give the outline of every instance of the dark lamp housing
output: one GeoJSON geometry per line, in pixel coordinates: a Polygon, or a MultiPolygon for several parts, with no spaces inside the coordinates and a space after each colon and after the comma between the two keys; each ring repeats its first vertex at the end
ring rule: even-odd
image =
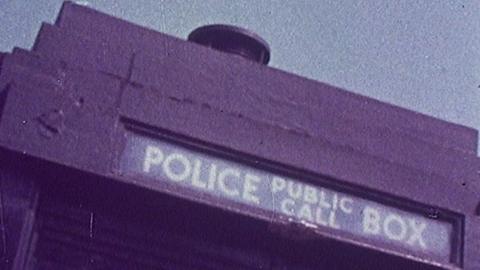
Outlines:
{"type": "Polygon", "coordinates": [[[268,64],[270,57],[270,49],[266,41],[251,31],[235,26],[215,24],[216,25],[210,25],[199,27],[189,34],[188,40],[217,50],[238,55],[250,60],[266,65],[268,64]]]}

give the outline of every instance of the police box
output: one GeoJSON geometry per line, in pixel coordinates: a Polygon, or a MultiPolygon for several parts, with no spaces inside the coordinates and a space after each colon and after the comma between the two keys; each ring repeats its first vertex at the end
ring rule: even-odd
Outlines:
{"type": "Polygon", "coordinates": [[[444,269],[480,269],[480,163],[477,154],[478,131],[384,103],[331,86],[268,67],[270,51],[266,42],[251,32],[233,26],[215,25],[198,28],[185,41],[142,27],[66,1],[55,24],[43,24],[31,51],[17,48],[10,53],[0,54],[0,221],[1,269],[444,269]]]}

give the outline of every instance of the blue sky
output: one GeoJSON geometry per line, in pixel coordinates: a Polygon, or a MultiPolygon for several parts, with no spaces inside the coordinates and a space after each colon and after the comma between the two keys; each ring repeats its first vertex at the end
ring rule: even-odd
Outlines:
{"type": "MultiPolygon", "coordinates": [[[[354,92],[452,122],[480,129],[480,1],[429,0],[419,1],[408,0],[390,1],[386,0],[262,1],[248,0],[230,1],[199,0],[195,1],[127,0],[83,0],[78,2],[147,27],[176,36],[185,38],[191,30],[199,26],[212,23],[232,24],[250,29],[268,41],[272,50],[271,66],[317,80],[341,87],[354,92]]],[[[31,46],[42,21],[53,22],[62,4],[62,0],[0,0],[0,51],[9,51],[15,46],[26,48],[31,46]]]]}

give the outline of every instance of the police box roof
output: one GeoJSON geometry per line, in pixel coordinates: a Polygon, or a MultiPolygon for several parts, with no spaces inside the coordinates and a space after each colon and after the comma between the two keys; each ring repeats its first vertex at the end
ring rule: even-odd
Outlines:
{"type": "Polygon", "coordinates": [[[478,159],[476,155],[478,132],[470,128],[440,120],[266,66],[197,44],[141,27],[85,7],[66,2],[55,24],[43,24],[32,51],[17,49],[3,57],[0,76],[0,102],[2,110],[0,125],[0,147],[81,170],[140,185],[148,185],[140,180],[126,177],[120,173],[118,160],[126,144],[125,137],[132,131],[167,137],[229,155],[233,158],[305,174],[322,175],[341,183],[405,199],[423,205],[430,205],[465,216],[465,262],[469,270],[479,266],[478,256],[480,233],[480,221],[474,210],[478,204],[478,159]]]}

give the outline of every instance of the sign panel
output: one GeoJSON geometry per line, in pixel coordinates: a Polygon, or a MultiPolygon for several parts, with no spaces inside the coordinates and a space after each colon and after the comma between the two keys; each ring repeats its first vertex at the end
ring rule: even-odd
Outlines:
{"type": "Polygon", "coordinates": [[[126,146],[121,158],[121,169],[123,174],[144,176],[153,181],[167,181],[182,188],[213,196],[220,201],[232,201],[285,216],[290,219],[317,227],[325,227],[344,232],[368,240],[381,246],[396,247],[409,250],[416,254],[432,255],[449,261],[452,249],[453,224],[445,221],[431,218],[365,198],[332,189],[310,184],[294,179],[228,160],[223,159],[175,144],[132,134],[127,139],[126,146]]]}

